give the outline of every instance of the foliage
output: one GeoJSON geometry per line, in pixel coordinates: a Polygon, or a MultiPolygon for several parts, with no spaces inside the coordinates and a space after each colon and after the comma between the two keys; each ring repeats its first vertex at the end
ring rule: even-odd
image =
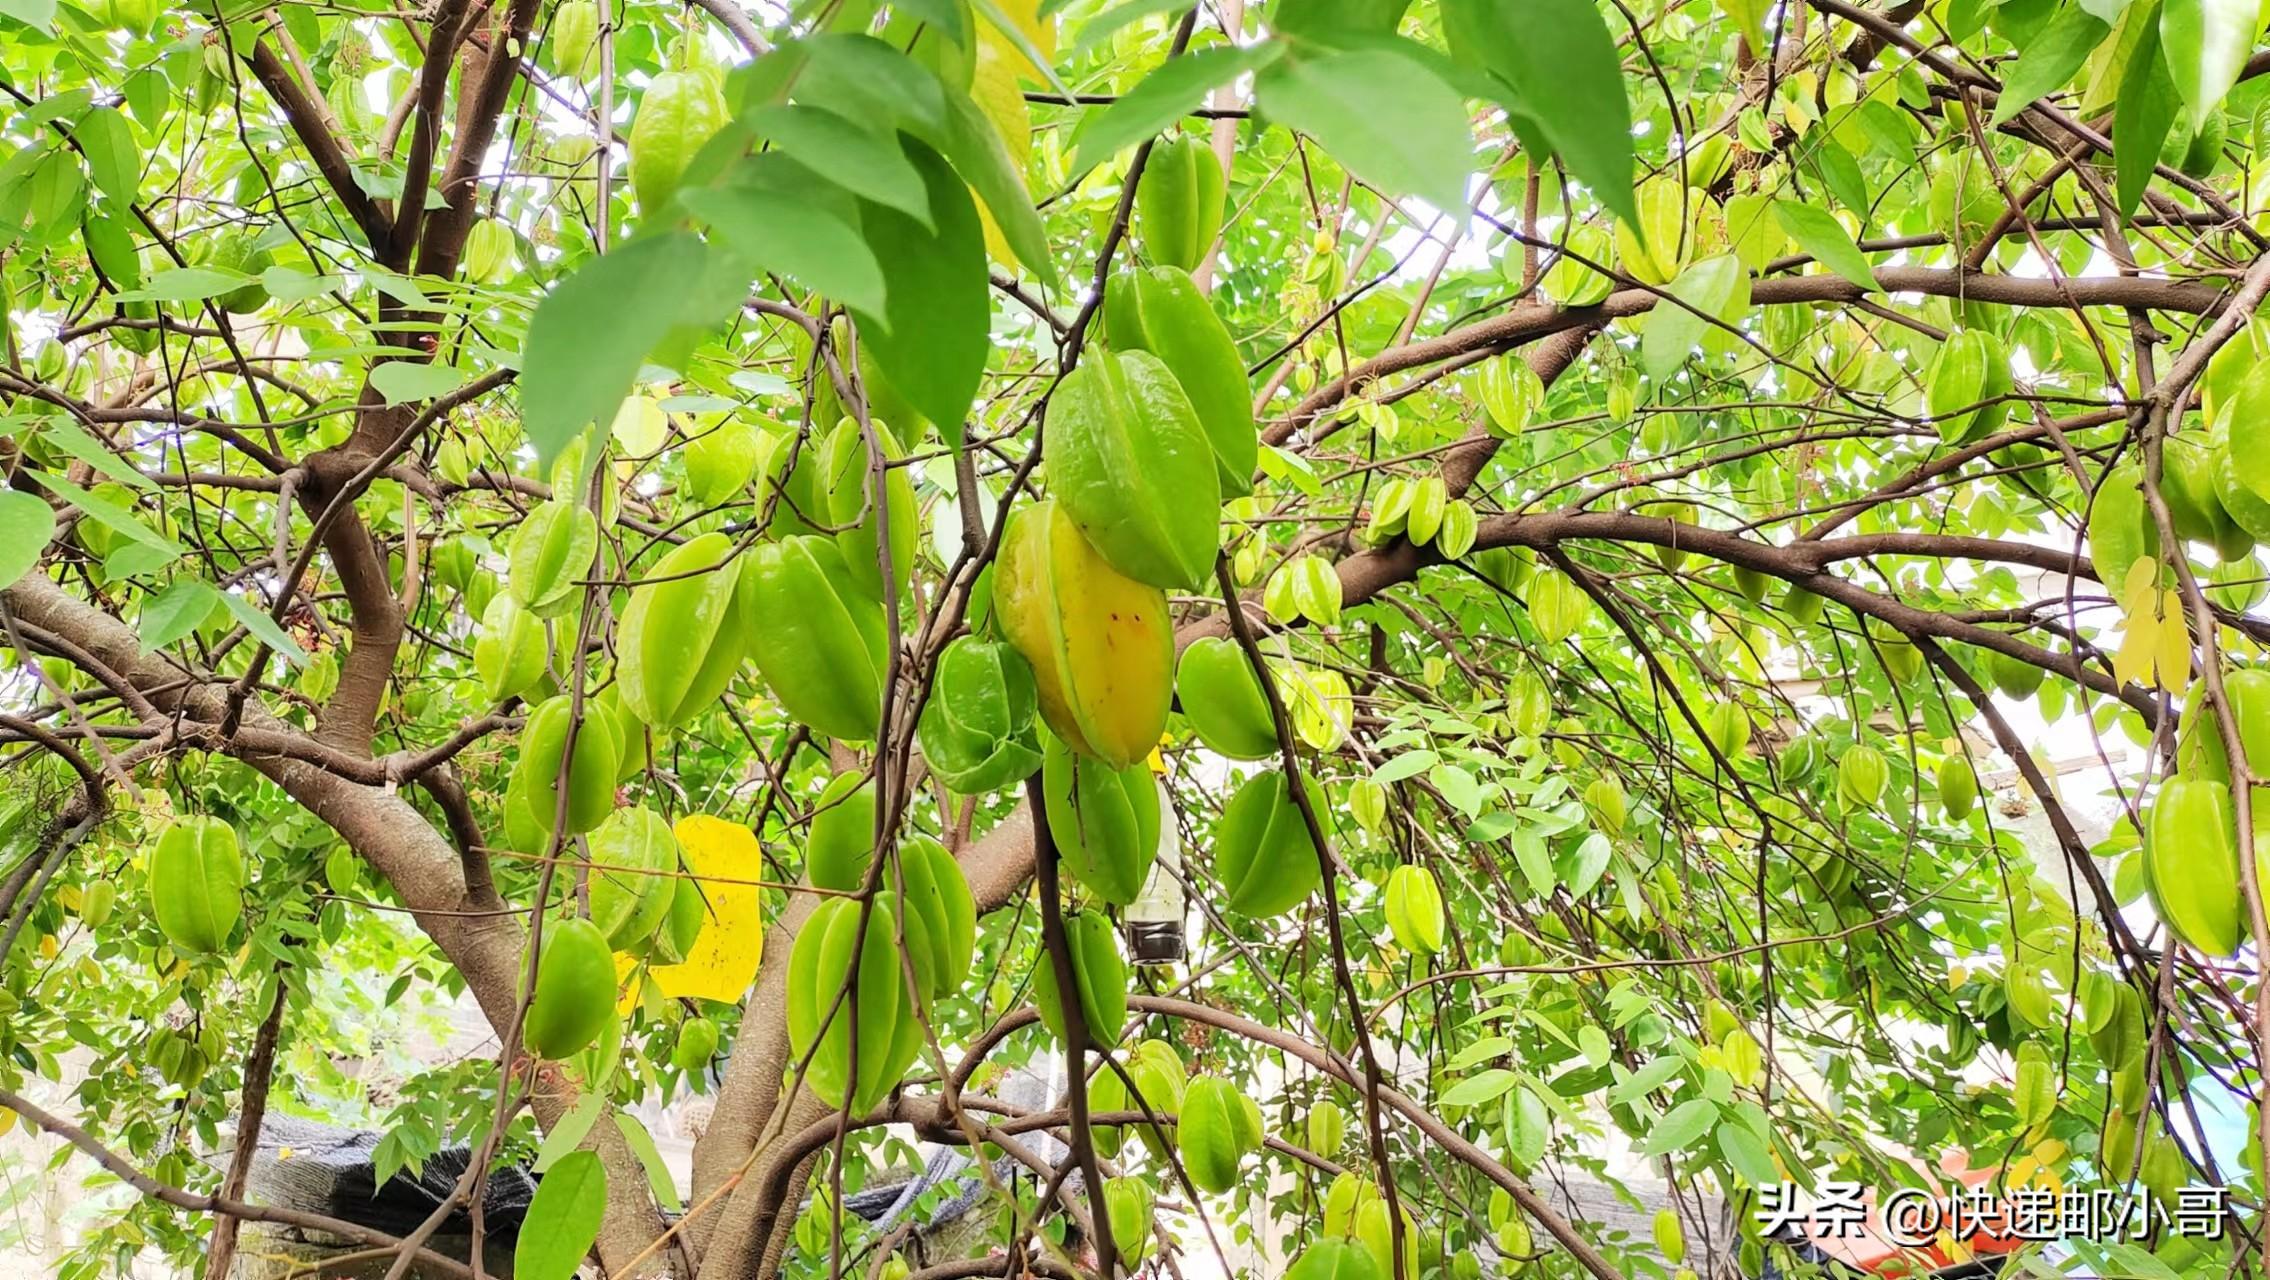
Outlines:
{"type": "MultiPolygon", "coordinates": [[[[1112,1203],[1003,1187],[986,1241],[1138,1257],[1128,1226],[1183,1208],[1174,1248],[1252,1247],[1252,1268],[1407,1276],[1647,1274],[1707,1246],[1758,1272],[1756,1223],[1658,1222],[1655,1241],[1602,1238],[1527,1192],[1562,1172],[1621,1181],[1614,1152],[1737,1205],[1762,1183],[1903,1185],[1948,1150],[2019,1188],[2247,1181],[2263,1055],[2248,971],[2265,940],[2248,782],[2270,776],[2258,541],[2270,538],[2270,326],[2257,6],[2214,0],[1847,1],[1319,0],[1181,8],[1144,0],[428,4],[0,2],[0,616],[10,660],[0,691],[0,1119],[40,1112],[163,1185],[237,1196],[198,1155],[256,1106],[382,1126],[382,1175],[457,1143],[553,1169],[531,1271],[565,1275],[588,1238],[610,1273],[837,1275],[892,1247],[838,1206],[916,1159],[884,1122],[1038,1161],[995,1091],[1009,1069],[1094,1045],[1128,1090],[1253,1101],[1272,1148],[1209,1121],[1202,1195],[1170,1142],[1103,1142],[1083,1085],[1043,1118],[1112,1203]],[[618,947],[613,1015],[594,964],[568,994],[578,1034],[560,1062],[520,1053],[532,932],[590,913],[597,887],[618,947]],[[190,949],[159,927],[151,854],[196,822],[236,843],[163,878],[241,872],[243,913],[190,949]],[[1177,970],[1124,966],[1114,928],[1153,861],[1153,824],[1185,852],[1191,953],[1177,970]],[[716,1091],[683,1221],[633,1103],[716,1091]],[[400,1046],[463,995],[503,1050],[437,1067],[400,1046]],[[644,847],[611,858],[603,819],[638,806],[644,847]]],[[[226,1252],[228,1232],[153,1195],[105,1204],[63,1274],[113,1274],[140,1252],[226,1252]]],[[[2233,1243],[2159,1236],[2118,1259],[2201,1276],[2253,1264],[2233,1243]]]]}

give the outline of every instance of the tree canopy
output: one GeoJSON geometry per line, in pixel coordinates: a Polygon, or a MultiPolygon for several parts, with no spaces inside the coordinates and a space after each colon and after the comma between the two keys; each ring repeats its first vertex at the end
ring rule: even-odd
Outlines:
{"type": "Polygon", "coordinates": [[[2261,13],[2233,0],[1274,0],[691,1],[0,0],[0,788],[0,1124],[29,1121],[138,1193],[85,1223],[59,1274],[109,1276],[148,1250],[225,1274],[243,1222],[311,1227],[457,1275],[428,1241],[245,1202],[246,1161],[200,1157],[282,1113],[374,1126],[382,1176],[455,1145],[544,1169],[517,1274],[684,1277],[1125,1273],[1227,1253],[1253,1275],[1623,1277],[1762,1262],[1757,1187],[1913,1184],[1950,1151],[2017,1191],[2233,1184],[2237,1230],[2078,1245],[2096,1274],[2221,1275],[2259,1262],[2266,922],[2253,803],[2270,770],[2262,541],[2270,541],[2270,265],[2261,13]],[[913,1159],[897,1125],[1023,1169],[986,1204],[985,1258],[909,1258],[843,1206],[913,1159]],[[1568,1174],[1623,1184],[1638,1167],[1671,1188],[1653,1239],[1610,1237],[1545,1191],[1568,1174]],[[714,1093],[683,1198],[632,1106],[714,1093]],[[494,1050],[440,1065],[400,1058],[425,1013],[464,997],[490,1024],[494,1050]],[[1057,1054],[1079,1069],[1038,1109],[999,1095],[1008,1073],[1057,1054]],[[383,1096],[342,1065],[377,1053],[401,1069],[383,1096]]]}

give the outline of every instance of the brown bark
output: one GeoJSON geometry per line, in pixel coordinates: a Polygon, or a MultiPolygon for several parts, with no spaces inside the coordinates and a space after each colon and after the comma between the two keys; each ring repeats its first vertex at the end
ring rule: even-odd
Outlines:
{"type": "MultiPolygon", "coordinates": [[[[266,754],[245,753],[242,758],[327,824],[392,885],[420,927],[459,971],[482,1011],[500,1034],[518,1014],[516,994],[525,935],[516,917],[473,911],[459,852],[401,795],[389,788],[353,783],[313,763],[266,754]]],[[[228,688],[201,677],[185,682],[178,667],[142,652],[133,630],[36,573],[5,590],[6,605],[21,622],[67,639],[93,661],[143,691],[158,711],[218,723],[227,710],[228,688]]],[[[642,1166],[612,1125],[594,1126],[594,1143],[609,1172],[609,1205],[597,1250],[612,1270],[645,1248],[661,1231],[642,1166]]],[[[533,1108],[540,1124],[548,1129],[575,1104],[576,1092],[552,1070],[534,1093],[533,1108]]],[[[274,731],[292,732],[252,703],[243,714],[248,726],[274,731]]],[[[641,1275],[664,1275],[659,1260],[641,1275]]]]}

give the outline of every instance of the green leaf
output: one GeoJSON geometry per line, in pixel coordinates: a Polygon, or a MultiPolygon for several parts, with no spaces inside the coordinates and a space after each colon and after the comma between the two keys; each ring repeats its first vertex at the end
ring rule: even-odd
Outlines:
{"type": "Polygon", "coordinates": [[[2180,106],[2175,86],[2160,54],[2161,40],[2156,27],[2148,28],[2139,39],[2126,65],[2115,109],[2114,138],[2117,198],[2122,218],[2131,216],[2149,183],[2180,106]]]}
{"type": "Polygon", "coordinates": [[[658,1203],[668,1214],[682,1213],[683,1205],[670,1171],[650,1134],[636,1116],[624,1111],[616,1111],[613,1117],[627,1144],[639,1159],[658,1203]]]}
{"type": "Polygon", "coordinates": [[[803,58],[794,85],[797,101],[821,103],[855,121],[886,121],[922,140],[948,159],[988,210],[1013,254],[1043,283],[1053,285],[1058,277],[1039,216],[1025,187],[1022,172],[1000,135],[967,92],[944,85],[933,72],[885,43],[866,36],[838,35],[803,41],[777,53],[786,59],[803,58]]]}
{"type": "Polygon", "coordinates": [[[139,613],[138,634],[142,647],[151,653],[163,650],[190,634],[209,617],[220,604],[219,593],[202,579],[182,576],[143,600],[139,613]]]}
{"type": "Polygon", "coordinates": [[[1500,1068],[1492,1068],[1460,1081],[1442,1095],[1440,1102],[1447,1106],[1475,1106],[1491,1101],[1503,1095],[1519,1083],[1520,1078],[1515,1072],[1500,1068]]]}
{"type": "Polygon", "coordinates": [[[1551,893],[1558,883],[1549,850],[1543,838],[1533,829],[1514,830],[1508,837],[1514,851],[1517,864],[1521,869],[1533,893],[1541,896],[1551,893]]]}
{"type": "Polygon", "coordinates": [[[468,379],[468,371],[451,365],[401,360],[391,360],[372,366],[367,380],[391,405],[430,400],[454,390],[468,379]]]}
{"type": "Polygon", "coordinates": [[[923,181],[892,136],[873,132],[823,107],[771,105],[747,111],[739,118],[755,133],[800,163],[809,174],[837,184],[858,196],[899,210],[928,226],[930,215],[923,181]]]}
{"type": "Polygon", "coordinates": [[[1780,1181],[1783,1177],[1765,1142],[1743,1125],[1730,1119],[1718,1124],[1714,1135],[1721,1155],[1735,1172],[1754,1185],[1763,1185],[1780,1181]]]}
{"type": "Polygon", "coordinates": [[[0,588],[11,586],[34,569],[49,540],[53,537],[57,522],[52,508],[34,494],[10,489],[0,489],[0,588]]]}
{"type": "Polygon", "coordinates": [[[44,422],[41,433],[43,440],[108,478],[130,487],[152,490],[157,488],[156,483],[128,464],[76,423],[61,417],[44,422]]]}
{"type": "Polygon", "coordinates": [[[221,592],[222,603],[253,637],[296,667],[305,667],[309,657],[266,611],[254,602],[232,592],[221,592]]]}
{"type": "Polygon", "coordinates": [[[262,288],[276,300],[288,303],[318,296],[338,288],[345,283],[345,277],[338,275],[319,275],[283,266],[270,266],[259,275],[262,288]]]}
{"type": "Polygon", "coordinates": [[[893,7],[937,29],[940,35],[965,48],[970,42],[970,20],[961,0],[893,0],[893,7]]]}
{"type": "Polygon", "coordinates": [[[1761,56],[1770,46],[1771,37],[1766,28],[1766,20],[1772,8],[1770,0],[1717,0],[1717,7],[1728,19],[1735,22],[1740,33],[1748,42],[1753,56],[1761,56]]]}
{"type": "Polygon", "coordinates": [[[966,189],[935,151],[911,141],[906,149],[928,186],[932,218],[928,227],[886,206],[862,201],[861,218],[865,239],[890,284],[884,312],[856,309],[861,337],[888,381],[956,444],[976,393],[991,346],[989,281],[980,223],[966,189]]]}
{"type": "Polygon", "coordinates": [[[1675,300],[1659,299],[1647,318],[1641,346],[1641,365],[1651,378],[1664,378],[1691,355],[1710,326],[1710,317],[1724,318],[1740,291],[1746,302],[1747,278],[1737,258],[1727,253],[1691,264],[1666,290],[1675,300]]]}
{"type": "Polygon", "coordinates": [[[121,301],[194,302],[218,296],[241,287],[251,281],[251,277],[237,272],[198,267],[164,269],[152,274],[140,289],[120,293],[117,298],[121,301]]]}
{"type": "Polygon", "coordinates": [[[2260,7],[2252,0],[2164,0],[2158,28],[2165,62],[2176,91],[2188,108],[2188,120],[2195,131],[2206,121],[2241,74],[2261,25],[2260,7]]]}
{"type": "Polygon", "coordinates": [[[606,1174],[595,1152],[576,1150],[560,1159],[542,1178],[528,1207],[515,1248],[513,1273],[518,1280],[571,1280],[596,1239],[606,1204],[606,1174]]]}
{"type": "Polygon", "coordinates": [[[95,184],[104,194],[121,206],[131,205],[137,199],[141,162],[141,155],[131,126],[122,114],[113,108],[98,106],[89,111],[72,130],[83,152],[95,184]]]}
{"type": "MultiPolygon", "coordinates": [[[[1077,38],[1069,52],[1072,59],[1076,60],[1081,56],[1109,43],[1112,36],[1130,24],[1161,13],[1182,11],[1190,7],[1185,0],[1127,0],[1119,5],[1109,8],[1079,25],[1077,38]]],[[[1057,0],[1045,0],[1040,9],[1044,16],[1054,7],[1058,7],[1057,0]]]]}
{"type": "Polygon", "coordinates": [[[807,39],[782,48],[753,66],[763,68],[776,59],[781,60],[780,74],[788,74],[799,57],[803,66],[793,69],[796,101],[821,104],[854,121],[884,122],[926,138],[935,138],[945,126],[945,87],[932,72],[889,45],[868,35],[840,34],[807,39]]]}
{"type": "Polygon", "coordinates": [[[1638,220],[1633,184],[1632,123],[1617,46],[1594,0],[1444,0],[1444,22],[1463,51],[1509,82],[1522,101],[1517,105],[1533,119],[1575,178],[1587,184],[1610,210],[1631,223],[1638,220]]]}
{"type": "Polygon", "coordinates": [[[1685,1150],[1711,1130],[1719,1118],[1718,1105],[1706,1099],[1694,1098],[1674,1108],[1660,1119],[1650,1131],[1641,1148],[1643,1155],[1660,1155],[1685,1150]]]}
{"type": "Polygon", "coordinates": [[[1009,152],[1001,135],[965,92],[946,92],[943,129],[930,142],[943,154],[982,201],[1016,257],[1044,284],[1054,285],[1057,275],[1040,217],[1025,186],[1022,171],[1009,152]]]}
{"type": "Polygon", "coordinates": [[[177,543],[143,523],[131,510],[98,496],[60,477],[45,472],[31,471],[32,477],[88,516],[132,541],[154,552],[166,553],[169,560],[186,554],[186,550],[177,543]]]}
{"type": "MultiPolygon", "coordinates": [[[[710,226],[736,254],[761,270],[778,272],[852,308],[873,313],[885,308],[887,293],[883,270],[857,229],[854,207],[818,197],[813,185],[820,180],[787,155],[759,155],[737,165],[723,185],[680,191],[679,203],[710,226]]],[[[930,227],[927,203],[921,226],[930,227]]]]}
{"type": "Polygon", "coordinates": [[[1814,259],[1867,292],[1882,291],[1873,276],[1867,258],[1839,221],[1831,214],[1813,206],[1787,200],[1775,202],[1775,213],[1784,230],[1814,259]]]}
{"type": "Polygon", "coordinates": [[[687,317],[685,299],[700,290],[715,261],[702,242],[688,233],[675,232],[632,242],[588,261],[542,300],[530,321],[520,380],[524,430],[537,449],[539,465],[547,465],[560,449],[594,421],[608,422],[630,391],[646,355],[687,317]]]}
{"type": "Polygon", "coordinates": [[[1075,132],[1075,169],[1099,164],[1125,147],[1161,132],[1203,102],[1207,93],[1245,73],[1268,64],[1282,48],[1274,43],[1247,47],[1222,46],[1168,60],[1106,108],[1088,114],[1075,132]]]}
{"type": "Polygon", "coordinates": [[[1255,83],[1260,107],[1273,118],[1309,136],[1361,178],[1394,194],[1416,194],[1462,224],[1466,213],[1466,184],[1471,171],[1472,140],[1464,104],[1442,80],[1415,60],[1385,49],[1369,48],[1312,57],[1284,57],[1263,71],[1255,83]]]}
{"type": "Polygon", "coordinates": [[[1423,748],[1399,754],[1376,770],[1372,776],[1374,783],[1384,786],[1415,776],[1434,766],[1439,760],[1439,754],[1432,750],[1423,748]]]}
{"type": "Polygon", "coordinates": [[[1666,1054],[1652,1060],[1625,1078],[1610,1090],[1608,1096],[1611,1101],[1620,1104],[1628,1103],[1653,1091],[1677,1076],[1686,1062],[1675,1054],[1666,1054]]]}
{"type": "Polygon", "coordinates": [[[1812,168],[1829,191],[1843,207],[1865,217],[1870,209],[1869,191],[1857,161],[1825,131],[1816,131],[1809,152],[1809,158],[1812,168]]]}
{"type": "Polygon", "coordinates": [[[546,1133],[531,1165],[534,1172],[543,1175],[581,1145],[585,1137],[605,1108],[607,1099],[603,1093],[587,1092],[580,1097],[575,1105],[546,1133]]]}
{"type": "Polygon", "coordinates": [[[0,16],[14,18],[43,33],[52,33],[51,23],[55,7],[54,0],[0,0],[0,16]]]}
{"type": "Polygon", "coordinates": [[[2036,40],[2022,49],[2020,55],[2005,77],[2004,87],[1989,123],[1998,127],[2019,114],[2034,102],[2064,86],[2082,67],[2090,54],[2112,32],[2109,24],[2077,5],[2061,12],[2036,40]]]}

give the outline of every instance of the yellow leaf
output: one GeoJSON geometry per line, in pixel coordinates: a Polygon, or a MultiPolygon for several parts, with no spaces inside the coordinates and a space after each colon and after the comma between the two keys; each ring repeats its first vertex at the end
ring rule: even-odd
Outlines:
{"type": "Polygon", "coordinates": [[[739,824],[706,815],[693,815],[679,821],[674,828],[690,871],[701,881],[709,912],[703,930],[682,964],[652,967],[650,976],[664,996],[737,1002],[744,996],[755,975],[762,953],[765,929],[757,886],[753,882],[761,873],[761,854],[754,833],[739,824]]]}
{"type": "MultiPolygon", "coordinates": [[[[1056,20],[1053,16],[1043,17],[1039,14],[1040,0],[998,0],[998,10],[1044,57],[1053,61],[1057,51],[1056,20]]],[[[1017,48],[1013,41],[1002,40],[1018,75],[1036,80],[1047,80],[1046,74],[1017,48]]],[[[980,32],[980,48],[993,37],[993,31],[989,29],[980,32]]]]}
{"type": "MultiPolygon", "coordinates": [[[[1023,175],[1031,150],[1030,113],[1017,79],[1019,67],[1031,65],[1016,48],[989,27],[981,31],[977,40],[971,93],[974,101],[1002,139],[1017,172],[1023,175]]],[[[1015,263],[1015,256],[982,201],[978,201],[981,226],[989,256],[1005,265],[1015,263]]]]}
{"type": "Polygon", "coordinates": [[[2191,644],[2184,607],[2179,593],[2171,590],[2161,593],[2159,602],[2160,624],[2156,662],[2159,684],[2179,698],[2185,691],[2190,677],[2191,659],[2191,644]]]}
{"type": "Polygon", "coordinates": [[[618,983],[617,1016],[627,1018],[638,1005],[646,979],[639,960],[628,953],[616,952],[614,958],[618,983]]]}
{"type": "Polygon", "coordinates": [[[2149,558],[2142,558],[2131,568],[2121,594],[2120,607],[2124,615],[2122,643],[2114,661],[2114,674],[2117,684],[2149,684],[2160,647],[2157,577],[2158,565],[2149,558]]]}

